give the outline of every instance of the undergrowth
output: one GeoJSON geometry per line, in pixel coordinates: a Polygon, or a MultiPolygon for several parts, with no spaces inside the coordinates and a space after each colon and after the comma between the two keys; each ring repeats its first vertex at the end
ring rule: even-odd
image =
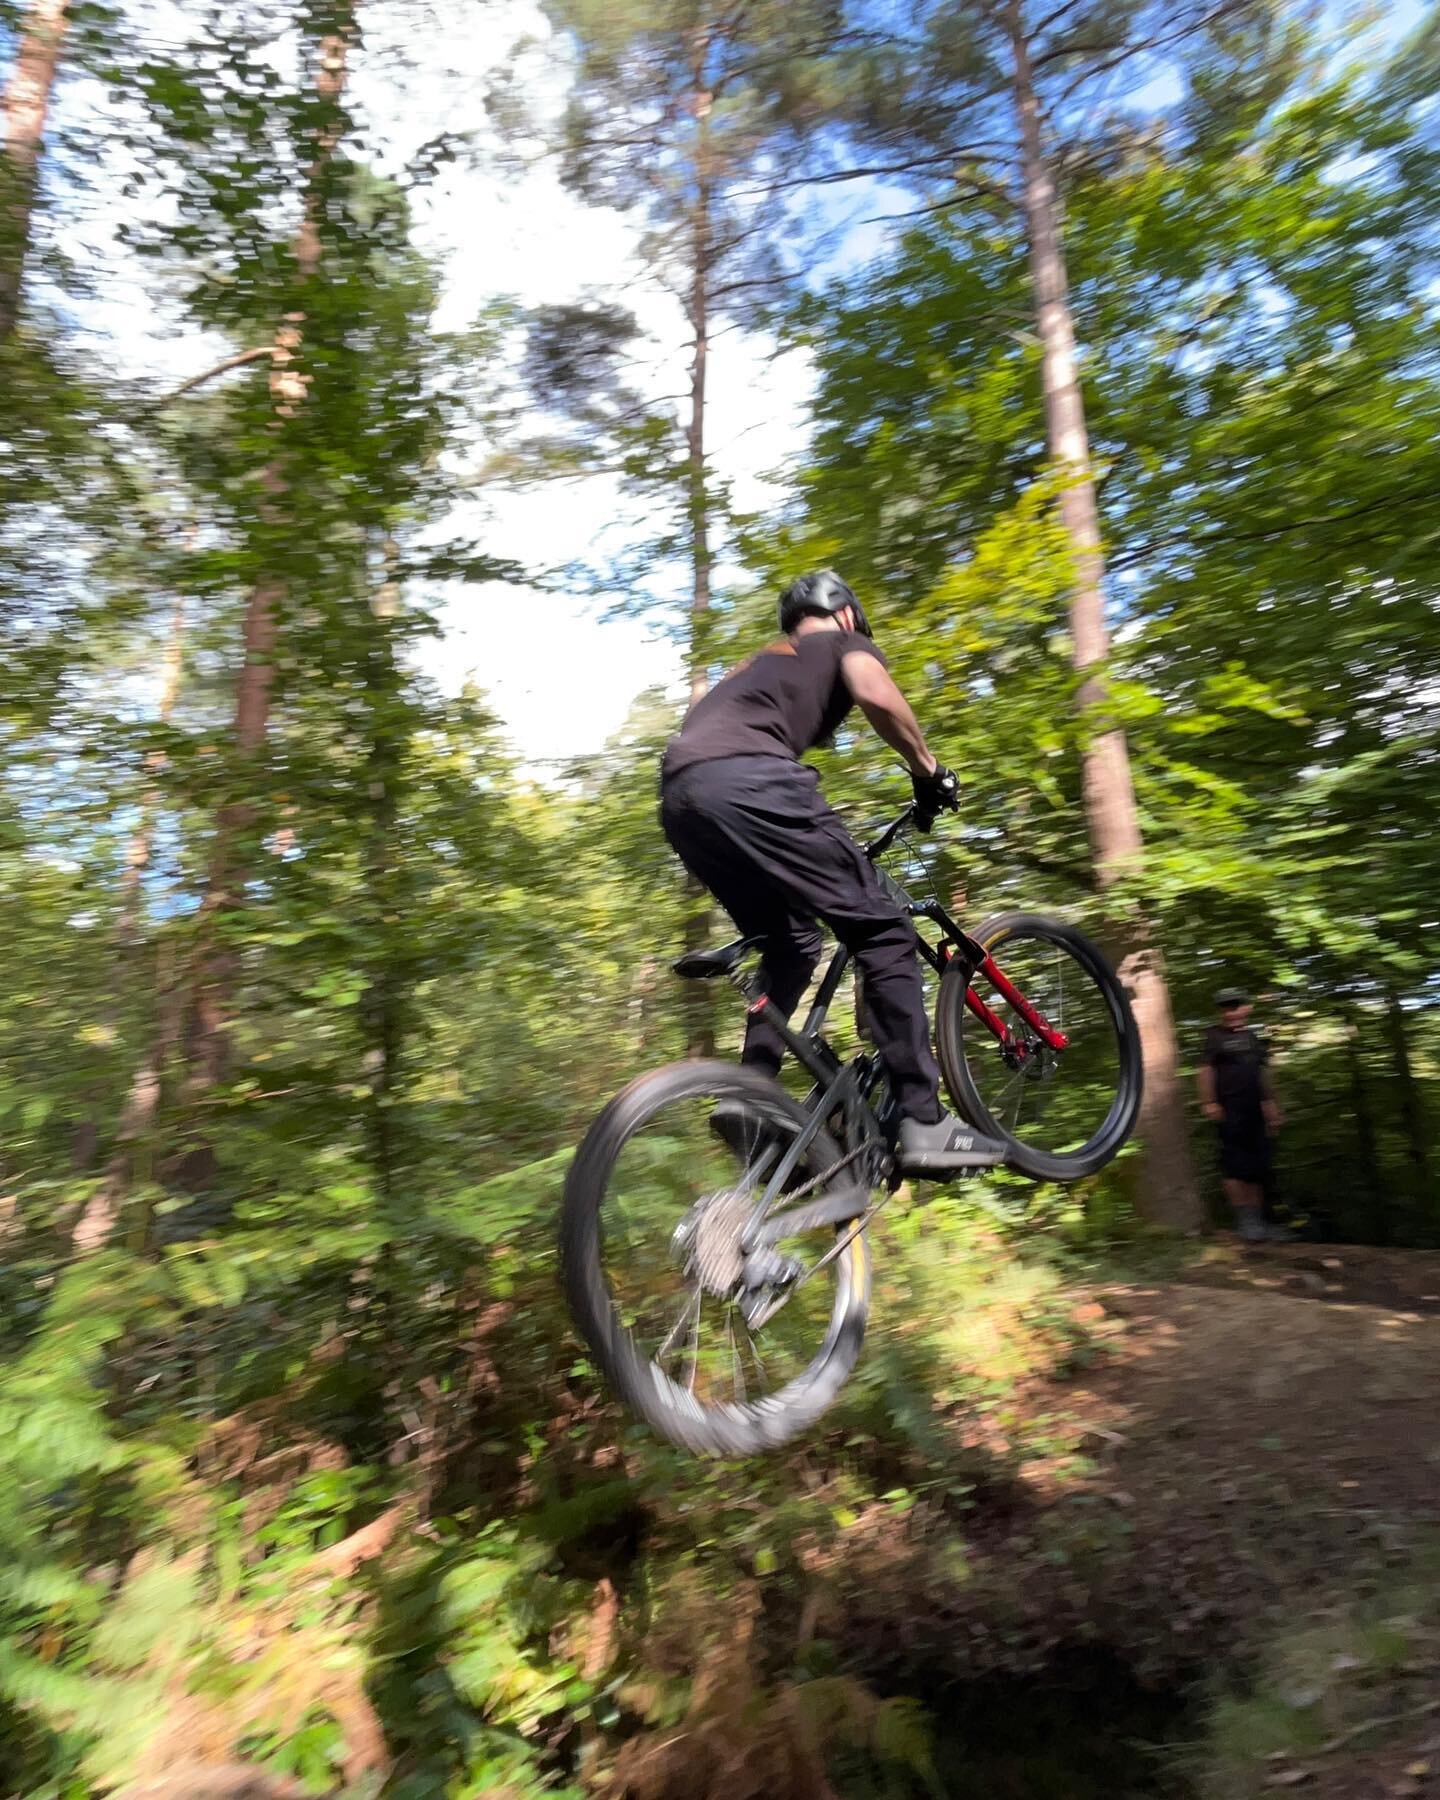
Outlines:
{"type": "Polygon", "coordinates": [[[847,1793],[932,1794],[931,1724],[917,1700],[874,1684],[844,1647],[849,1588],[892,1560],[911,1579],[962,1585],[970,1576],[958,1520],[1029,1468],[1080,1457],[1061,1425],[1019,1404],[1026,1386],[1096,1353],[1054,1248],[984,1201],[894,1207],[877,1227],[875,1325],[851,1390],[814,1440],[764,1463],[701,1465],[646,1436],[610,1406],[568,1332],[555,1288],[551,1231],[563,1158],[473,1188],[388,1237],[353,1183],[238,1213],[222,1237],[98,1255],[55,1272],[40,1257],[8,1278],[44,1302],[11,1318],[0,1405],[11,1470],[0,1494],[0,1779],[5,1791],[64,1799],[144,1791],[243,1763],[281,1792],[463,1796],[579,1792],[797,1797],[825,1793],[826,1769],[844,1768],[847,1793]]]}
{"type": "Polygon", "coordinates": [[[1432,1541],[1413,1556],[1408,1567],[1352,1592],[1328,1596],[1307,1615],[1271,1631],[1250,1647],[1246,1668],[1213,1685],[1203,1736],[1186,1760],[1202,1800],[1245,1800],[1269,1787],[1305,1787],[1318,1778],[1341,1779],[1390,1745],[1410,1746],[1395,1793],[1411,1791],[1403,1775],[1407,1765],[1418,1781],[1440,1770],[1440,1705],[1435,1696],[1440,1670],[1440,1545],[1432,1541]]]}

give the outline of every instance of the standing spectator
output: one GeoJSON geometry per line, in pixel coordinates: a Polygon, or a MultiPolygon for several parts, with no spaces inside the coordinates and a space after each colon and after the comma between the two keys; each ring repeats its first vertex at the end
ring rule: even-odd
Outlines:
{"type": "Polygon", "coordinates": [[[1282,1229],[1268,1225],[1263,1217],[1264,1189],[1271,1163],[1273,1138],[1283,1121],[1270,1082],[1267,1047],[1260,1033],[1249,1024],[1252,1008],[1250,997],[1241,989],[1227,988],[1215,995],[1221,1021],[1206,1031],[1198,1079],[1200,1100],[1205,1116],[1218,1127],[1222,1181],[1240,1236],[1249,1243],[1288,1237],[1282,1229]]]}

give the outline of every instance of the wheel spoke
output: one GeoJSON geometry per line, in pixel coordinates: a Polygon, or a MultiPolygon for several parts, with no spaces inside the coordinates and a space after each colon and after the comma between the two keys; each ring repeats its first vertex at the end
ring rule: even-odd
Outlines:
{"type": "Polygon", "coordinates": [[[770,1385],[770,1380],[753,1334],[748,1323],[742,1318],[742,1329],[754,1363],[763,1387],[768,1389],[770,1385]]]}
{"type": "Polygon", "coordinates": [[[732,1367],[732,1385],[742,1405],[747,1400],[747,1393],[740,1353],[734,1330],[735,1308],[732,1304],[727,1310],[727,1331],[729,1339],[732,1367]]]}
{"type": "Polygon", "coordinates": [[[778,1163],[779,1156],[773,1146],[767,1146],[761,1155],[754,1154],[753,1150],[747,1150],[742,1176],[736,1185],[738,1191],[753,1192],[765,1181],[778,1163]]]}
{"type": "Polygon", "coordinates": [[[695,1386],[699,1360],[700,1323],[703,1298],[702,1292],[697,1286],[693,1316],[694,1329],[689,1339],[691,1350],[688,1371],[685,1383],[687,1389],[693,1394],[695,1386]]]}
{"type": "Polygon", "coordinates": [[[1005,1100],[1017,1086],[1023,1086],[1025,1079],[1023,1068],[1013,1076],[997,1097],[997,1107],[1002,1107],[1005,1100]]]}
{"type": "Polygon", "coordinates": [[[1074,1156],[1097,1143],[1122,1096],[1126,1047],[1101,974],[1084,960],[1064,934],[1026,927],[998,935],[987,944],[1013,990],[1068,1041],[1065,1051],[1053,1051],[1024,1020],[1020,1007],[996,987],[983,995],[1017,1045],[1026,1045],[1030,1053],[1020,1065],[997,1065],[983,1023],[962,1010],[959,1015],[959,1047],[973,1088],[995,1125],[1038,1154],[1074,1156]]]}
{"type": "Polygon", "coordinates": [[[701,1295],[698,1284],[688,1292],[674,1323],[656,1353],[655,1360],[661,1362],[676,1349],[680,1342],[681,1336],[693,1314],[698,1314],[701,1295]]]}

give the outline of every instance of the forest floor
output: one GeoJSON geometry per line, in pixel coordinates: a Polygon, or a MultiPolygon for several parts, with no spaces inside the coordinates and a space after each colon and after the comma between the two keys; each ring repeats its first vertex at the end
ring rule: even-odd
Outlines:
{"type": "MultiPolygon", "coordinates": [[[[1090,1604],[1119,1616],[1136,1607],[1196,1644],[1198,1669],[1238,1660],[1250,1673],[1231,1693],[1211,1690],[1201,1793],[1239,1796],[1291,1789],[1332,1800],[1440,1793],[1440,1590],[1433,1558],[1440,1522],[1440,1254],[1298,1243],[1247,1251],[1226,1240],[1209,1246],[1173,1280],[1098,1285],[1082,1308],[1110,1352],[1036,1404],[1062,1403],[1087,1457],[1082,1478],[1038,1466],[1020,1471],[1034,1503],[1016,1508],[989,1547],[999,1565],[1066,1540],[1064,1517],[1100,1503],[1122,1521],[1127,1546],[1109,1575],[1087,1583],[1090,1604]]],[[[1111,1641],[1145,1641],[1122,1626],[1111,1641]]]]}
{"type": "MultiPolygon", "coordinates": [[[[640,1800],[1248,1800],[1291,1790],[1321,1800],[1440,1799],[1440,1252],[1139,1239],[1063,1245],[1043,1226],[940,1195],[877,1220],[873,1327],[846,1395],[823,1425],[775,1457],[703,1464],[661,1445],[606,1398],[559,1323],[549,1229],[516,1240],[493,1186],[484,1222],[516,1270],[512,1295],[472,1297],[448,1432],[417,1415],[410,1484],[354,1500],[346,1444],[364,1440],[374,1347],[306,1362],[282,1403],[269,1394],[209,1425],[196,1483],[177,1489],[176,1518],[249,1517],[256,1586],[191,1595],[184,1642],[246,1645],[226,1679],[309,1698],[314,1639],[295,1628],[301,1605],[348,1653],[329,1704],[369,1758],[350,1785],[326,1788],[328,1748],[311,1776],[249,1791],[373,1797],[384,1771],[396,1796],[580,1793],[640,1800]],[[483,1717],[521,1718],[526,1732],[492,1733],[497,1761],[459,1782],[453,1746],[483,1717]],[[258,1619],[273,1621],[278,1674],[250,1651],[258,1619]]],[[[175,1784],[190,1738],[172,1729],[151,1758],[175,1800],[222,1790],[175,1784]]],[[[516,1210],[548,1221],[527,1171],[516,1210]]]]}
{"type": "MultiPolygon", "coordinates": [[[[913,1699],[933,1724],[935,1792],[953,1800],[1247,1800],[1293,1789],[1321,1800],[1389,1800],[1440,1793],[1440,1253],[1294,1243],[1248,1251],[1227,1237],[1182,1251],[1164,1246],[1093,1266],[1088,1280],[1008,1259],[1000,1242],[984,1243],[970,1264],[920,1211],[900,1228],[914,1232],[907,1259],[879,1245],[877,1322],[842,1430],[767,1466],[705,1517],[744,1518],[789,1561],[789,1579],[756,1583],[764,1611],[753,1660],[787,1680],[839,1666],[876,1696],[913,1699]]],[[[696,1775],[699,1721],[691,1716],[682,1764],[637,1793],[742,1796],[793,1790],[696,1775]]],[[[683,1481],[647,1500],[656,1543],[689,1505],[683,1481]]],[[[735,1677],[722,1645],[697,1690],[735,1677]]],[[[837,1770],[829,1793],[868,1796],[874,1788],[837,1770]]]]}

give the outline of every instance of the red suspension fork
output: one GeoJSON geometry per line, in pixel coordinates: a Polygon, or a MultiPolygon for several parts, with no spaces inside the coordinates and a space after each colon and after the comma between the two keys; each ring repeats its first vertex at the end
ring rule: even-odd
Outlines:
{"type": "MultiPolygon", "coordinates": [[[[987,952],[980,969],[997,990],[1049,1048],[1059,1051],[1068,1047],[1069,1039],[1064,1033],[1054,1028],[1015,986],[987,952]]],[[[976,992],[973,986],[967,986],[965,1002],[967,1008],[1003,1045],[1012,1042],[1012,1034],[1004,1022],[976,992]]]]}

